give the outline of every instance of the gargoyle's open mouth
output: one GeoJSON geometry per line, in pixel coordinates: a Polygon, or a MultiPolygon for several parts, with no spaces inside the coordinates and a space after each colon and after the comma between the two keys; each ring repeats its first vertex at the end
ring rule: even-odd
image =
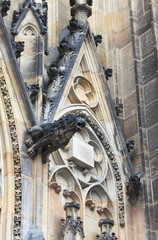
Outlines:
{"type": "Polygon", "coordinates": [[[84,126],[85,128],[86,123],[86,119],[81,117],[80,120],[79,118],[76,124],[76,127],[79,129],[83,128],[84,126]]]}

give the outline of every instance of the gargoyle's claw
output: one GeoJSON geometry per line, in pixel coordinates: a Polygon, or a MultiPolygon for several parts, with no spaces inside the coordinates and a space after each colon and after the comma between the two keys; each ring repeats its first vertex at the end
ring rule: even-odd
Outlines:
{"type": "Polygon", "coordinates": [[[29,138],[27,138],[25,142],[25,143],[27,147],[31,147],[33,145],[33,141],[29,138]]]}
{"type": "Polygon", "coordinates": [[[35,158],[37,154],[37,152],[33,149],[35,148],[30,147],[27,152],[28,154],[31,158],[35,158]]]}

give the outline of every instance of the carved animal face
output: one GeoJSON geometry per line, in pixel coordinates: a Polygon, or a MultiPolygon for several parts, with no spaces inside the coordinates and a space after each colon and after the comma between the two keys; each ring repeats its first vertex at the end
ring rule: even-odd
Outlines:
{"type": "Polygon", "coordinates": [[[80,117],[78,116],[74,125],[73,130],[75,132],[80,131],[82,128],[86,126],[86,119],[82,117],[80,117]]]}

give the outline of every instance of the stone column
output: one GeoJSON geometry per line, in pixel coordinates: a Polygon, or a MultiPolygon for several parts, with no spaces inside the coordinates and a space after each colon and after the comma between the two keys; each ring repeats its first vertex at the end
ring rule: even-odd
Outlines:
{"type": "Polygon", "coordinates": [[[62,226],[62,238],[59,239],[66,240],[82,240],[84,237],[83,226],[83,222],[82,222],[80,217],[78,216],[78,212],[80,208],[80,205],[74,202],[70,202],[70,203],[67,202],[64,207],[64,209],[66,212],[66,220],[62,219],[61,218],[62,226]]]}

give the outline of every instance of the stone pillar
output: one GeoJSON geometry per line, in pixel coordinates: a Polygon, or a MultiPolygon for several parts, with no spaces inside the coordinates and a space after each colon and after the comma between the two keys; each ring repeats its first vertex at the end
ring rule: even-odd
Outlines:
{"type": "Polygon", "coordinates": [[[66,221],[63,219],[61,219],[62,225],[62,240],[82,240],[84,237],[83,226],[83,222],[82,222],[80,217],[78,216],[78,212],[80,208],[80,205],[74,202],[69,203],[67,202],[64,207],[64,209],[66,212],[66,221]]]}

